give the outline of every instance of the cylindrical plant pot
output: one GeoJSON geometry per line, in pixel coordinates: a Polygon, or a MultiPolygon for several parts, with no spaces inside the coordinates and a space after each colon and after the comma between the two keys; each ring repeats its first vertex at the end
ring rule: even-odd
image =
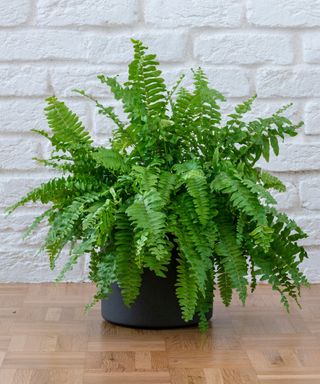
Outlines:
{"type": "MultiPolygon", "coordinates": [[[[181,312],[175,292],[176,274],[176,263],[173,261],[168,268],[167,276],[165,278],[157,277],[151,270],[145,270],[142,277],[142,282],[140,294],[135,302],[129,307],[124,304],[121,295],[121,291],[118,285],[114,284],[112,292],[107,299],[101,300],[101,305],[102,317],[109,322],[125,326],[140,328],[151,328],[156,329],[182,327],[198,324],[199,319],[196,315],[191,321],[185,322],[181,317],[181,312]]],[[[212,310],[206,316],[208,320],[212,317],[212,310]]]]}

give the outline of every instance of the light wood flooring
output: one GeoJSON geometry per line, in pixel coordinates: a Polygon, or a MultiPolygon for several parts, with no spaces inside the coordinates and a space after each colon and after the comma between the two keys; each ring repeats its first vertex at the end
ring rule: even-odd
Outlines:
{"type": "Polygon", "coordinates": [[[1,284],[0,289],[0,384],[131,384],[320,384],[320,285],[315,285],[309,290],[304,290],[302,300],[303,310],[293,307],[290,315],[286,314],[279,303],[277,295],[267,286],[260,286],[255,294],[250,296],[246,308],[236,301],[227,310],[217,298],[209,333],[201,334],[196,328],[156,331],[130,329],[109,324],[101,319],[99,305],[85,316],[83,309],[95,288],[89,284],[14,284],[1,284]]]}

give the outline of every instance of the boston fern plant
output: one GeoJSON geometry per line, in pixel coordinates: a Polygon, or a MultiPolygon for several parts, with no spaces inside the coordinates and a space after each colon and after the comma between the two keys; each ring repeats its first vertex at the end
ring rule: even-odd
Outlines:
{"type": "MultiPolygon", "coordinates": [[[[129,306],[138,297],[144,269],[152,270],[157,276],[165,278],[171,259],[175,256],[177,268],[176,293],[183,318],[186,322],[198,314],[201,328],[206,326],[206,315],[213,305],[214,290],[218,286],[224,305],[229,306],[234,289],[244,304],[248,288],[254,291],[258,279],[267,281],[280,293],[282,302],[287,309],[290,297],[298,301],[301,286],[309,284],[298,266],[308,255],[297,242],[306,236],[293,220],[275,209],[276,202],[268,190],[284,191],[285,187],[276,177],[255,166],[261,157],[268,161],[270,152],[279,153],[278,141],[287,135],[295,136],[301,123],[296,125],[282,115],[288,106],[280,109],[270,117],[245,122],[244,116],[251,108],[255,96],[236,107],[223,124],[219,103],[225,100],[223,95],[210,87],[206,76],[201,69],[193,71],[194,86],[192,91],[181,87],[182,76],[169,92],[166,87],[155,55],[146,53],[147,48],[139,41],[133,39],[134,57],[129,66],[128,81],[121,85],[115,77],[98,76],[101,82],[110,88],[116,100],[121,102],[128,119],[123,123],[112,108],[95,101],[99,112],[113,121],[116,125],[109,146],[96,146],[77,116],[55,97],[48,98],[45,111],[51,132],[35,130],[50,141],[53,148],[50,159],[38,160],[46,166],[62,172],[62,176],[53,178],[32,191],[8,210],[11,211],[29,202],[51,203],[50,207],[30,225],[29,234],[45,219],[50,226],[43,247],[50,259],[52,269],[63,248],[69,248],[69,257],[58,277],[60,281],[84,254],[90,254],[90,279],[96,284],[97,290],[92,303],[107,297],[115,282],[120,286],[124,302],[129,306]]],[[[91,98],[83,90],[78,93],[91,98]]]]}

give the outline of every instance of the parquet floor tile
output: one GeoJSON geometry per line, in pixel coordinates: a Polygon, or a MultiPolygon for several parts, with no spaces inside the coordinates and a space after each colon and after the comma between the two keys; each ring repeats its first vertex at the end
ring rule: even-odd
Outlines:
{"type": "Polygon", "coordinates": [[[208,332],[202,335],[197,328],[165,330],[143,330],[126,328],[107,323],[102,320],[99,306],[95,306],[88,314],[84,313],[84,306],[89,300],[95,288],[90,284],[0,284],[0,384],[174,384],[320,384],[320,285],[313,285],[311,289],[302,291],[302,311],[293,305],[290,315],[286,313],[279,303],[277,295],[267,286],[260,285],[255,294],[250,297],[245,308],[236,299],[230,308],[225,308],[218,296],[214,310],[214,316],[208,332]]]}

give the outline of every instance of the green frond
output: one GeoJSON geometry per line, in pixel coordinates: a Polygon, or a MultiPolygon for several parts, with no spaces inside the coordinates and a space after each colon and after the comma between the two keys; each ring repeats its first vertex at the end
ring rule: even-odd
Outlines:
{"type": "Polygon", "coordinates": [[[142,195],[137,195],[134,202],[127,208],[126,212],[140,238],[145,237],[144,245],[153,257],[145,258],[146,266],[160,276],[163,276],[163,267],[162,260],[166,265],[170,258],[170,249],[167,242],[166,235],[166,215],[161,211],[162,205],[162,201],[158,191],[151,189],[142,195]]]}
{"type": "Polygon", "coordinates": [[[255,265],[253,258],[251,256],[249,257],[250,261],[250,284],[251,292],[252,294],[255,290],[257,286],[257,276],[256,272],[255,265]]]}
{"type": "Polygon", "coordinates": [[[199,231],[199,225],[198,218],[193,205],[192,200],[189,195],[185,195],[180,199],[178,201],[179,204],[177,208],[179,219],[180,225],[184,228],[184,232],[188,235],[190,240],[192,241],[195,248],[201,257],[203,265],[207,265],[208,269],[211,267],[210,258],[212,256],[213,252],[214,245],[217,239],[217,230],[213,223],[211,223],[212,229],[210,232],[207,227],[204,227],[204,232],[199,231]],[[211,239],[208,240],[209,235],[211,235],[211,239]]]}
{"type": "Polygon", "coordinates": [[[190,128],[190,124],[192,121],[192,114],[189,113],[189,109],[192,107],[191,103],[192,97],[193,97],[191,92],[190,92],[186,89],[182,87],[178,91],[176,100],[173,106],[173,120],[176,124],[181,126],[185,128],[190,128]]]}
{"type": "Polygon", "coordinates": [[[116,218],[115,247],[115,273],[117,281],[120,287],[124,303],[129,306],[133,303],[139,294],[142,278],[142,269],[138,267],[135,261],[135,249],[133,229],[129,220],[125,213],[119,212],[116,218]]]}
{"type": "Polygon", "coordinates": [[[209,96],[214,100],[220,99],[221,101],[225,101],[225,98],[221,93],[214,89],[210,88],[208,78],[202,68],[201,69],[200,67],[195,70],[193,70],[194,84],[195,89],[198,93],[202,93],[208,98],[209,96]]]}
{"type": "Polygon", "coordinates": [[[44,242],[44,248],[48,254],[50,258],[50,266],[53,270],[55,266],[55,261],[60,254],[64,247],[68,242],[73,240],[74,236],[74,232],[75,226],[83,213],[84,205],[82,202],[75,200],[72,204],[60,212],[55,213],[52,219],[48,233],[44,242]]]}
{"type": "Polygon", "coordinates": [[[61,203],[61,201],[69,202],[74,197],[78,197],[87,192],[93,193],[101,188],[102,184],[101,181],[95,179],[89,176],[85,178],[70,176],[68,177],[54,178],[47,182],[41,184],[41,185],[30,192],[18,202],[7,208],[7,213],[10,213],[19,207],[24,205],[29,202],[39,202],[46,204],[50,202],[55,203],[61,203]]]}
{"type": "Polygon", "coordinates": [[[238,246],[242,246],[245,241],[245,236],[247,232],[247,225],[248,219],[243,213],[238,215],[236,226],[236,233],[237,243],[240,245],[238,246]]]}
{"type": "Polygon", "coordinates": [[[39,226],[43,220],[49,217],[53,214],[54,214],[54,209],[52,208],[50,208],[35,218],[34,220],[28,227],[24,234],[24,239],[28,238],[39,226]]]}
{"type": "Polygon", "coordinates": [[[253,96],[246,100],[242,103],[238,104],[235,108],[236,116],[234,115],[230,115],[231,117],[235,118],[240,118],[245,114],[250,111],[251,111],[253,103],[254,103],[257,97],[257,95],[253,95],[253,96]]]}
{"type": "Polygon", "coordinates": [[[255,220],[261,225],[267,225],[266,211],[264,207],[262,206],[256,193],[252,192],[242,180],[237,177],[232,176],[224,172],[220,172],[214,179],[211,184],[212,190],[222,193],[228,196],[229,200],[233,207],[244,213],[255,220]]]}
{"type": "Polygon", "coordinates": [[[49,140],[51,139],[49,133],[47,131],[33,128],[32,130],[31,128],[31,132],[38,134],[43,137],[49,140]]]}
{"type": "Polygon", "coordinates": [[[110,199],[106,199],[106,200],[102,202],[100,201],[94,205],[91,205],[88,211],[89,212],[82,222],[82,228],[84,233],[95,233],[95,237],[96,245],[102,247],[107,243],[112,234],[113,228],[115,224],[115,218],[116,212],[114,204],[110,199]]]}
{"type": "MultiPolygon", "coordinates": [[[[105,106],[102,104],[97,100],[82,90],[75,89],[74,91],[79,94],[85,97],[94,102],[98,110],[98,113],[103,115],[107,117],[113,121],[119,129],[123,130],[125,127],[125,125],[120,119],[114,111],[114,108],[111,106],[105,106]]],[[[102,83],[108,84],[108,80],[102,75],[98,76],[98,77],[102,83]]],[[[117,84],[117,82],[115,79],[115,83],[117,84]]],[[[119,84],[117,85],[121,88],[119,84]]]]}
{"type": "MultiPolygon", "coordinates": [[[[188,192],[193,199],[196,211],[198,215],[200,223],[203,225],[206,225],[209,219],[210,211],[210,204],[208,191],[209,189],[205,175],[203,171],[197,165],[196,168],[184,171],[184,169],[180,167],[176,167],[177,171],[181,174],[182,179],[186,186],[188,192]]],[[[189,166],[193,167],[192,162],[189,166]]]]}
{"type": "Polygon", "coordinates": [[[167,101],[166,98],[166,87],[163,79],[161,76],[161,71],[157,68],[159,64],[154,54],[146,54],[147,48],[143,45],[141,41],[136,40],[132,40],[134,49],[134,59],[130,64],[128,74],[128,82],[125,83],[125,88],[121,88],[113,81],[113,87],[114,89],[124,102],[126,112],[127,112],[134,118],[138,118],[144,121],[150,117],[157,115],[165,115],[167,101]]]}
{"type": "Polygon", "coordinates": [[[274,205],[277,203],[275,199],[274,198],[265,187],[249,179],[243,178],[242,180],[242,184],[246,186],[251,192],[258,196],[258,198],[263,200],[263,203],[270,205],[274,205]]]}
{"type": "Polygon", "coordinates": [[[194,88],[195,88],[193,101],[196,120],[200,124],[200,128],[206,130],[210,127],[212,129],[221,122],[221,118],[220,107],[217,101],[225,101],[225,97],[221,93],[214,89],[209,86],[209,82],[207,77],[202,69],[198,68],[197,70],[193,71],[194,79],[194,88]]]}
{"type": "Polygon", "coordinates": [[[270,189],[274,189],[280,192],[284,192],[286,191],[286,187],[285,186],[278,178],[273,175],[272,175],[267,172],[261,170],[259,174],[261,180],[265,188],[270,189]]]}
{"type": "Polygon", "coordinates": [[[53,134],[51,138],[52,142],[56,147],[58,149],[66,150],[68,148],[69,150],[78,149],[79,147],[90,148],[92,143],[92,139],[75,113],[72,112],[63,102],[59,101],[56,97],[52,96],[46,100],[48,105],[45,109],[48,124],[53,134]]]}
{"type": "Polygon", "coordinates": [[[95,239],[93,235],[92,237],[87,239],[80,243],[74,246],[71,246],[69,257],[67,261],[64,265],[62,269],[56,279],[56,282],[60,282],[64,279],[66,274],[73,269],[73,268],[77,263],[79,258],[87,253],[90,253],[95,246],[95,239]]]}
{"type": "Polygon", "coordinates": [[[187,261],[189,266],[189,270],[197,286],[200,293],[205,296],[207,273],[212,266],[210,259],[208,255],[210,251],[205,245],[203,241],[203,237],[199,236],[195,233],[191,238],[190,235],[194,227],[189,225],[191,224],[187,221],[182,219],[180,215],[180,225],[177,225],[172,229],[178,249],[180,253],[187,261]],[[198,240],[201,242],[198,244],[194,244],[198,240]],[[187,227],[183,226],[187,224],[187,227]]]}
{"type": "Polygon", "coordinates": [[[192,319],[195,313],[198,301],[198,291],[196,282],[194,278],[190,273],[190,269],[187,260],[181,256],[178,260],[177,273],[176,289],[176,293],[182,313],[182,317],[186,322],[192,319]]]}
{"type": "Polygon", "coordinates": [[[94,306],[99,300],[106,299],[112,291],[112,284],[117,283],[115,258],[114,254],[110,253],[105,253],[99,256],[99,260],[96,266],[96,273],[93,274],[92,278],[96,285],[97,289],[95,294],[91,303],[86,306],[87,311],[94,306]]]}
{"type": "Polygon", "coordinates": [[[173,110],[174,106],[173,96],[175,93],[179,88],[182,82],[185,77],[185,74],[181,74],[180,76],[174,85],[169,92],[168,90],[167,93],[167,99],[170,103],[172,111],[173,110]]]}
{"type": "Polygon", "coordinates": [[[209,325],[208,323],[207,316],[213,308],[213,304],[214,294],[213,295],[214,287],[214,283],[215,277],[214,270],[212,269],[208,271],[208,275],[206,280],[206,284],[205,295],[200,295],[198,299],[198,302],[196,310],[196,314],[198,315],[199,319],[198,328],[203,332],[207,330],[209,325]]]}
{"type": "Polygon", "coordinates": [[[117,114],[115,113],[114,108],[115,107],[109,106],[105,106],[97,102],[96,104],[98,109],[98,113],[107,117],[113,121],[115,123],[119,130],[124,130],[125,128],[125,123],[121,121],[117,114]]]}
{"type": "Polygon", "coordinates": [[[217,222],[219,232],[220,240],[216,248],[216,252],[221,258],[221,262],[223,265],[225,271],[229,276],[233,286],[238,291],[240,299],[244,304],[247,294],[247,279],[246,281],[247,269],[246,259],[242,252],[242,251],[237,242],[237,240],[234,225],[229,221],[227,217],[219,216],[219,220],[217,222]]]}
{"type": "Polygon", "coordinates": [[[273,240],[273,238],[274,230],[268,226],[260,225],[258,225],[250,234],[254,240],[257,245],[261,247],[266,251],[270,248],[270,244],[273,240]]]}
{"type": "Polygon", "coordinates": [[[92,154],[92,156],[97,163],[107,169],[115,171],[125,171],[127,168],[127,166],[124,160],[124,159],[119,153],[112,149],[100,147],[92,154]]]}
{"type": "Polygon", "coordinates": [[[48,159],[33,158],[37,163],[56,170],[63,172],[72,172],[74,167],[74,165],[64,161],[62,162],[59,161],[61,160],[52,160],[52,158],[48,160],[48,159]]]}
{"type": "Polygon", "coordinates": [[[146,192],[156,187],[159,177],[158,170],[141,166],[133,166],[130,174],[136,181],[139,190],[146,192]]]}
{"type": "Polygon", "coordinates": [[[225,271],[223,263],[220,263],[218,268],[217,277],[218,275],[217,280],[220,294],[223,304],[228,307],[230,304],[232,300],[232,282],[230,277],[228,273],[225,271]]]}
{"type": "Polygon", "coordinates": [[[165,171],[160,173],[157,190],[159,190],[158,191],[164,206],[168,204],[169,204],[171,195],[174,191],[177,182],[177,178],[175,174],[165,171]]]}
{"type": "Polygon", "coordinates": [[[56,193],[61,193],[61,187],[63,187],[65,183],[65,178],[56,178],[42,184],[41,185],[25,195],[21,200],[12,205],[5,210],[9,214],[11,213],[19,207],[24,206],[26,203],[39,201],[45,204],[52,200],[56,198],[56,193]]]}
{"type": "Polygon", "coordinates": [[[116,100],[122,100],[124,96],[124,89],[118,81],[117,78],[117,76],[111,77],[106,77],[103,75],[99,75],[98,78],[101,82],[109,86],[111,91],[113,94],[116,100]]]}
{"type": "Polygon", "coordinates": [[[186,173],[183,178],[186,184],[188,192],[193,198],[197,213],[201,224],[206,225],[209,219],[210,211],[209,213],[210,202],[209,204],[208,187],[207,182],[204,173],[200,170],[193,170],[186,173]]]}
{"type": "MultiPolygon", "coordinates": [[[[98,195],[92,194],[89,193],[74,199],[71,204],[59,210],[52,210],[49,221],[50,227],[44,242],[43,247],[49,255],[51,269],[55,268],[55,262],[61,252],[67,244],[69,242],[73,243],[76,238],[79,238],[81,233],[79,224],[85,214],[85,206],[94,202],[99,198],[98,195]]],[[[92,238],[92,242],[97,240],[96,238],[92,238]]]]}

